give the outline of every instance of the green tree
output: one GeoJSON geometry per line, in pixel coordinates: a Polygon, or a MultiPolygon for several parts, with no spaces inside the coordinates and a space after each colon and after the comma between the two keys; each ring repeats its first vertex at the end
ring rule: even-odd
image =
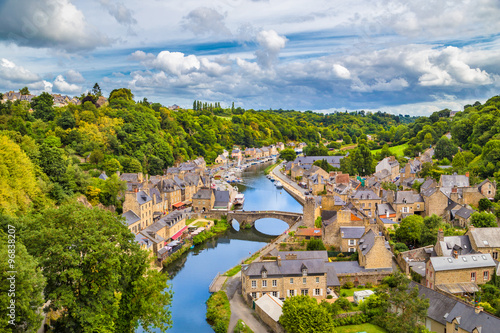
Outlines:
{"type": "Polygon", "coordinates": [[[380,160],[381,160],[387,157],[392,156],[392,152],[391,154],[388,144],[384,144],[380,153],[380,160]]]}
{"type": "Polygon", "coordinates": [[[163,333],[172,325],[169,307],[171,300],[171,293],[168,288],[166,275],[149,268],[148,253],[140,249],[138,244],[134,241],[134,236],[116,215],[106,210],[85,208],[83,205],[71,203],[56,209],[49,209],[29,222],[27,230],[23,235],[23,241],[30,244],[29,251],[40,263],[47,281],[45,292],[46,298],[51,300],[50,308],[54,310],[64,310],[61,317],[56,324],[56,329],[74,332],[134,332],[140,322],[142,327],[151,332],[150,327],[159,327],[163,333]]]}
{"type": "Polygon", "coordinates": [[[75,117],[73,115],[69,110],[65,110],[57,120],[57,124],[62,128],[66,130],[66,129],[70,129],[75,127],[76,123],[75,117]]]}
{"type": "Polygon", "coordinates": [[[416,243],[420,241],[422,232],[424,225],[423,218],[418,215],[410,215],[402,220],[399,226],[396,230],[396,235],[397,239],[407,244],[411,243],[415,245],[416,243]]]}
{"type": "Polygon", "coordinates": [[[424,147],[427,148],[431,146],[433,142],[433,138],[431,133],[426,133],[424,137],[423,143],[422,141],[424,147]]]}
{"type": "Polygon", "coordinates": [[[349,157],[354,168],[357,174],[362,175],[360,176],[370,175],[374,172],[373,157],[367,145],[362,141],[349,157]]]}
{"type": "Polygon", "coordinates": [[[111,175],[117,172],[118,171],[122,171],[122,167],[118,160],[114,158],[109,158],[103,162],[103,169],[106,173],[107,175],[111,175]]]}
{"type": "Polygon", "coordinates": [[[311,238],[307,243],[307,251],[317,251],[326,250],[326,248],[324,245],[322,240],[320,239],[311,238]]]}
{"type": "Polygon", "coordinates": [[[424,225],[421,235],[419,245],[422,246],[432,245],[436,244],[438,230],[441,224],[443,223],[442,218],[434,214],[433,215],[425,217],[423,221],[424,225]]]}
{"type": "Polygon", "coordinates": [[[485,198],[481,198],[479,201],[478,207],[480,211],[485,211],[490,209],[493,205],[491,201],[489,199],[485,198]]]}
{"type": "Polygon", "coordinates": [[[59,148],[50,146],[44,142],[40,147],[40,157],[39,162],[42,169],[47,175],[51,180],[56,181],[60,180],[65,173],[67,166],[66,161],[63,150],[59,148]]]}
{"type": "Polygon", "coordinates": [[[92,90],[92,94],[98,98],[102,95],[102,92],[100,87],[98,83],[95,83],[92,90]]]}
{"type": "Polygon", "coordinates": [[[452,164],[453,168],[457,169],[458,170],[464,170],[467,164],[465,160],[464,155],[462,152],[458,152],[453,158],[452,164]]]}
{"type": "Polygon", "coordinates": [[[334,167],[329,164],[328,163],[325,159],[321,159],[323,160],[317,160],[312,164],[319,167],[324,170],[324,171],[329,172],[334,170],[334,167]]]}
{"type": "Polygon", "coordinates": [[[33,115],[36,119],[40,119],[46,122],[53,120],[55,116],[55,113],[53,107],[53,97],[49,94],[44,92],[38,96],[33,98],[31,103],[31,107],[33,110],[33,115]]]}
{"type": "Polygon", "coordinates": [[[291,161],[295,160],[296,156],[296,153],[294,149],[290,148],[286,148],[280,152],[280,158],[285,160],[287,161],[291,161]]]}
{"type": "Polygon", "coordinates": [[[456,145],[450,140],[446,137],[444,136],[440,138],[436,144],[435,151],[435,156],[440,160],[446,158],[449,160],[452,160],[454,155],[458,152],[458,149],[456,145]]]}
{"type": "Polygon", "coordinates": [[[480,228],[487,227],[498,227],[495,215],[487,212],[476,212],[471,215],[470,220],[471,218],[471,224],[475,226],[480,228]]]}
{"type": "Polygon", "coordinates": [[[315,299],[308,296],[296,296],[288,299],[284,302],[282,313],[279,319],[280,324],[284,327],[287,332],[292,333],[309,333],[318,332],[316,333],[330,332],[335,333],[335,331],[332,318],[325,307],[318,304],[315,299]]]}
{"type": "MultiPolygon", "coordinates": [[[[41,325],[42,317],[39,311],[44,302],[43,297],[43,291],[46,281],[37,262],[27,251],[23,243],[19,239],[9,238],[18,235],[14,228],[9,228],[13,233],[6,234],[4,230],[0,230],[0,291],[0,306],[4,312],[0,319],[0,332],[36,332],[41,325]],[[12,300],[14,300],[15,314],[11,317],[8,315],[12,300]],[[13,253],[11,246],[15,243],[15,256],[13,257],[8,255],[13,253]],[[9,323],[10,319],[14,324],[9,323]]],[[[4,218],[0,215],[0,219],[4,218]]]]}
{"type": "Polygon", "coordinates": [[[26,87],[21,88],[19,91],[21,95],[30,95],[30,91],[29,91],[28,87],[24,86],[26,87]]]}

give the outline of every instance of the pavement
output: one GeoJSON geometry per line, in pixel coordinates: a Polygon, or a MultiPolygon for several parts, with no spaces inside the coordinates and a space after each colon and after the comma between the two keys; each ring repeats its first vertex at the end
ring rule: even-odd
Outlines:
{"type": "Polygon", "coordinates": [[[230,324],[229,322],[228,333],[232,333],[239,319],[242,319],[248,327],[257,333],[273,332],[270,328],[259,320],[256,315],[254,310],[249,307],[244,301],[241,294],[241,271],[232,277],[229,277],[226,283],[226,292],[230,301],[231,313],[230,324]]]}
{"type": "Polygon", "coordinates": [[[279,179],[282,182],[283,186],[287,186],[287,189],[294,192],[297,195],[304,201],[305,201],[305,197],[304,192],[307,190],[302,188],[296,183],[291,180],[281,172],[281,165],[276,166],[272,171],[272,175],[279,179]]]}

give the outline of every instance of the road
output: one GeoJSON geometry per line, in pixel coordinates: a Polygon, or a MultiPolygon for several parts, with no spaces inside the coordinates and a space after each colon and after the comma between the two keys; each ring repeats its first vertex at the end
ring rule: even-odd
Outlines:
{"type": "Polygon", "coordinates": [[[281,183],[282,182],[283,186],[287,188],[288,190],[292,191],[302,199],[302,204],[305,200],[305,197],[304,192],[307,190],[302,188],[296,183],[291,180],[281,172],[281,164],[280,164],[272,170],[272,175],[273,177],[279,179],[281,183]]]}

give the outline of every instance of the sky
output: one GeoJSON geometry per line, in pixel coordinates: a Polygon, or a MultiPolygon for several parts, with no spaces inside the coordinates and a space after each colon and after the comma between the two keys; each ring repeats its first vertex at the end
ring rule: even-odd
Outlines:
{"type": "Polygon", "coordinates": [[[132,90],[136,100],[146,98],[152,102],[191,108],[194,100],[218,102],[227,108],[232,103],[246,109],[287,109],[329,112],[349,110],[385,111],[396,114],[427,115],[440,109],[463,110],[463,105],[485,100],[500,93],[500,0],[286,0],[141,0],[0,0],[0,91],[18,90],[26,85],[32,93],[49,92],[77,96],[90,90],[97,81],[106,96],[113,89],[125,87],[132,90]]]}

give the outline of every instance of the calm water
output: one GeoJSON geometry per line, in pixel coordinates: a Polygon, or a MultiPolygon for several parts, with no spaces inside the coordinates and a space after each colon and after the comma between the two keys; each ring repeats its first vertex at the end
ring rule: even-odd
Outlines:
{"type": "MultiPolygon", "coordinates": [[[[173,300],[171,308],[173,323],[173,328],[168,332],[181,333],[197,332],[195,333],[214,332],[206,321],[206,308],[205,303],[209,296],[208,287],[218,272],[223,273],[240,262],[254,252],[260,249],[276,235],[280,234],[289,227],[285,222],[275,219],[262,219],[256,222],[256,229],[244,230],[237,231],[232,229],[217,239],[211,240],[187,253],[167,268],[170,278],[171,288],[174,292],[173,300]]],[[[277,210],[295,212],[302,212],[302,206],[287,193],[283,190],[277,190],[272,182],[263,175],[264,165],[250,167],[242,174],[243,184],[239,185],[240,191],[245,194],[244,210],[277,210]]],[[[141,328],[138,332],[142,332],[141,328]]]]}

